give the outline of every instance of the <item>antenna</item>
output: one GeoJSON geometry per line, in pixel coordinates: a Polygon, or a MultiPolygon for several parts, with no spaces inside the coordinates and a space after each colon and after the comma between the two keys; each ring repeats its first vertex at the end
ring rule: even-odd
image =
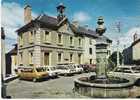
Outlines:
{"type": "Polygon", "coordinates": [[[119,20],[116,24],[116,27],[119,33],[121,32],[121,27],[122,25],[120,21],[119,20]]]}

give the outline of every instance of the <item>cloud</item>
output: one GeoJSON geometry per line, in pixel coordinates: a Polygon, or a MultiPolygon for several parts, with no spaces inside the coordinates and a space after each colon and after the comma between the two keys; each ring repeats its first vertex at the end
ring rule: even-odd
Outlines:
{"type": "MultiPolygon", "coordinates": [[[[23,17],[24,12],[23,11],[24,9],[20,4],[13,2],[8,3],[10,2],[4,2],[2,3],[2,7],[1,12],[2,10],[1,17],[1,21],[2,27],[4,27],[5,32],[7,39],[6,41],[8,41],[8,38],[13,39],[11,43],[10,41],[11,45],[12,43],[16,43],[17,35],[15,32],[17,29],[24,25],[24,15],[23,17]]],[[[37,14],[33,12],[32,13],[33,16],[37,16],[37,14]]],[[[9,47],[9,44],[7,44],[8,48],[10,48],[12,47],[9,47]]],[[[10,42],[5,42],[8,43],[10,42]]]]}
{"type": "Polygon", "coordinates": [[[83,23],[90,20],[91,18],[88,13],[81,11],[76,13],[75,13],[73,17],[73,20],[83,23]]]}
{"type": "Polygon", "coordinates": [[[117,43],[117,39],[118,40],[120,41],[120,45],[119,46],[120,50],[123,50],[125,45],[125,47],[129,47],[133,41],[133,36],[136,32],[138,35],[140,39],[140,27],[134,27],[130,29],[129,28],[128,32],[126,32],[124,36],[117,38],[113,38],[113,45],[112,43],[114,50],[113,51],[117,49],[115,48],[117,43]]]}

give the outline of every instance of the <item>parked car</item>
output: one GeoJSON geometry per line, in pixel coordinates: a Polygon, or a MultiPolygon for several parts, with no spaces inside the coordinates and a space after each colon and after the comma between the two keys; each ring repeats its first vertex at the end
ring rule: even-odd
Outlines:
{"type": "Polygon", "coordinates": [[[83,71],[83,70],[82,66],[78,65],[79,64],[75,64],[73,65],[76,71],[75,73],[82,73],[83,71]]]}
{"type": "Polygon", "coordinates": [[[49,74],[49,75],[51,78],[55,78],[58,77],[59,71],[60,70],[56,70],[58,69],[54,66],[46,66],[44,67],[49,74]]]}
{"type": "Polygon", "coordinates": [[[73,75],[76,71],[74,67],[68,64],[58,64],[57,66],[57,70],[59,70],[59,74],[62,75],[66,76],[69,75],[73,75]]]}
{"type": "Polygon", "coordinates": [[[80,65],[83,69],[84,72],[95,72],[96,69],[96,65],[94,64],[80,64],[80,65]]]}
{"type": "Polygon", "coordinates": [[[43,67],[26,67],[22,68],[18,68],[20,69],[18,72],[19,78],[22,79],[31,80],[35,82],[41,79],[45,79],[49,77],[49,75],[45,70],[43,67]]]}
{"type": "Polygon", "coordinates": [[[135,84],[140,85],[140,67],[132,66],[119,66],[117,67],[113,70],[113,71],[108,73],[108,75],[119,77],[126,78],[132,78],[135,82],[135,84]]]}

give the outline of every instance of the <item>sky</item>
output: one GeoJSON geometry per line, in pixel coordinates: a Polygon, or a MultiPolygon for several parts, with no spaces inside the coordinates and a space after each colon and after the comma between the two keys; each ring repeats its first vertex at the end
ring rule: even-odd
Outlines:
{"type": "Polygon", "coordinates": [[[12,49],[13,47],[12,45],[17,42],[17,37],[16,30],[24,25],[24,15],[23,17],[24,12],[23,12],[25,4],[29,4],[32,8],[32,14],[33,18],[37,17],[39,14],[44,13],[51,16],[57,16],[56,5],[57,7],[59,3],[63,3],[66,7],[65,14],[68,18],[71,21],[75,20],[79,22],[82,26],[88,25],[88,28],[95,30],[97,26],[97,20],[99,16],[104,16],[105,26],[108,30],[103,34],[105,35],[112,40],[113,40],[112,47],[112,51],[116,50],[116,41],[119,40],[120,42],[120,49],[121,51],[124,47],[125,44],[125,48],[126,47],[130,46],[133,40],[133,34],[137,33],[138,34],[140,35],[140,0],[2,0],[1,11],[2,11],[1,16],[1,25],[4,27],[6,35],[6,50],[8,51],[12,49]],[[120,21],[121,30],[122,31],[118,32],[117,25],[120,21]]]}

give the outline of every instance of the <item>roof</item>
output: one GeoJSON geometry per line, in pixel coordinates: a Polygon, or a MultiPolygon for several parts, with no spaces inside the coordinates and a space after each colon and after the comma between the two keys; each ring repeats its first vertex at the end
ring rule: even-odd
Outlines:
{"type": "Polygon", "coordinates": [[[94,31],[90,29],[86,29],[85,27],[79,26],[77,27],[72,24],[70,24],[70,26],[74,32],[79,34],[93,36],[91,37],[96,37],[97,39],[98,36],[95,31],[94,31]]]}
{"type": "Polygon", "coordinates": [[[40,25],[44,26],[42,27],[47,27],[53,29],[58,29],[64,21],[68,19],[65,17],[64,20],[63,20],[59,22],[58,22],[57,18],[50,16],[49,16],[45,14],[40,14],[39,16],[27,24],[23,26],[17,30],[16,31],[16,32],[20,32],[26,30],[27,30],[27,28],[36,26],[35,25],[35,23],[40,23],[40,25]]]}
{"type": "Polygon", "coordinates": [[[133,42],[131,46],[133,46],[140,42],[140,38],[138,39],[137,40],[133,42]]]}
{"type": "MultiPolygon", "coordinates": [[[[73,32],[79,34],[89,36],[96,38],[100,37],[99,36],[99,35],[95,33],[97,32],[91,29],[88,29],[84,27],[80,26],[76,27],[76,26],[70,23],[66,17],[64,17],[62,21],[58,22],[57,18],[55,17],[49,16],[45,14],[42,14],[40,15],[29,23],[25,25],[16,31],[18,32],[23,31],[27,31],[27,28],[32,27],[34,27],[36,22],[41,23],[39,24],[43,26],[41,27],[46,27],[52,29],[57,29],[61,26],[63,22],[67,21],[69,24],[69,25],[73,32]]],[[[103,36],[103,39],[105,39],[105,41],[111,42],[113,41],[107,38],[108,37],[103,36]]]]}
{"type": "Polygon", "coordinates": [[[9,54],[17,54],[17,44],[15,44],[15,47],[11,50],[7,53],[9,54]]]}
{"type": "Polygon", "coordinates": [[[45,14],[41,14],[43,15],[39,15],[35,20],[37,20],[41,22],[43,22],[49,25],[51,25],[55,27],[57,27],[58,22],[57,18],[50,16],[49,16],[45,14]]]}

